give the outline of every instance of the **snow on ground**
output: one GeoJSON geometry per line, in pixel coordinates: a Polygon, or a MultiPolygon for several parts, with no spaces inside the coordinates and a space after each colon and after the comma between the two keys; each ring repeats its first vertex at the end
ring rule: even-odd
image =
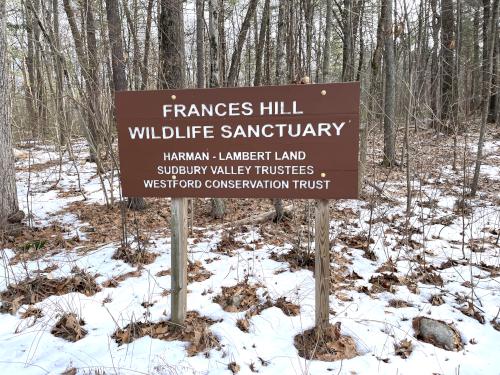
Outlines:
{"type": "Polygon", "coordinates": [[[202,265],[212,276],[189,284],[188,308],[216,321],[209,329],[221,342],[221,348],[189,357],[184,342],[159,340],[146,336],[119,346],[112,337],[114,332],[132,322],[167,320],[170,314],[170,277],[160,272],[170,269],[170,240],[167,228],[153,232],[147,242],[147,250],[159,254],[154,262],[140,268],[112,258],[120,241],[92,242],[87,229],[90,224],[79,219],[80,215],[64,210],[74,201],[89,205],[104,204],[103,183],[115,200],[119,195],[117,176],[108,173],[102,181],[95,171],[95,165],[85,162],[85,143],[79,142],[74,145],[75,161],[65,155],[60,166],[58,153],[48,146],[37,146],[23,152],[17,162],[19,203],[33,226],[39,228],[57,224],[65,229],[64,240],[78,239],[75,245],[44,253],[24,261],[13,261],[22,250],[6,243],[2,251],[2,267],[0,271],[0,293],[8,286],[40,273],[50,278],[69,276],[76,267],[95,276],[102,290],[90,296],[75,292],[50,296],[35,304],[43,313],[42,317],[21,317],[28,306],[24,305],[14,314],[0,313],[0,374],[59,374],[74,368],[78,374],[100,373],[121,374],[233,374],[227,364],[236,361],[242,374],[500,374],[498,352],[499,327],[500,289],[498,232],[500,228],[499,169],[500,141],[488,141],[485,145],[486,160],[482,170],[482,183],[488,182],[488,188],[479,192],[479,198],[470,200],[462,213],[457,205],[457,196],[461,191],[460,178],[446,163],[427,180],[415,178],[411,217],[406,216],[405,182],[401,177],[392,178],[384,187],[384,198],[371,193],[366,199],[333,202],[333,219],[330,224],[333,256],[332,269],[340,274],[340,288],[333,288],[330,298],[331,322],[341,322],[342,332],[355,340],[359,356],[348,360],[329,362],[300,358],[294,344],[294,336],[314,326],[314,276],[309,269],[294,269],[271,254],[283,254],[294,248],[295,232],[284,240],[274,240],[276,225],[271,223],[265,228],[247,226],[244,232],[235,233],[236,248],[230,253],[216,252],[226,232],[201,225],[194,228],[196,235],[189,241],[189,259],[202,265]],[[300,315],[288,316],[278,307],[270,307],[251,317],[248,333],[240,330],[235,323],[245,317],[245,312],[228,312],[212,300],[225,288],[245,280],[256,287],[260,301],[283,297],[300,306],[300,315]],[[460,333],[465,348],[458,352],[447,351],[416,339],[411,321],[419,315],[453,323],[460,333]],[[74,312],[84,320],[88,334],[79,341],[70,342],[51,334],[51,330],[62,313],[74,312]],[[374,290],[372,277],[386,274],[379,267],[391,265],[401,282],[381,290],[374,290]],[[395,354],[395,346],[405,338],[413,344],[412,352],[406,360],[395,354]],[[484,322],[462,313],[473,292],[474,304],[484,322]],[[368,232],[373,240],[370,247],[374,257],[352,239],[366,238],[368,232]],[[437,278],[436,282],[420,279],[418,273],[422,267],[437,278]],[[105,286],[107,280],[134,272],[113,287],[105,286]],[[341,283],[350,274],[361,276],[350,283],[341,283]],[[391,300],[404,301],[403,307],[390,307],[391,300]],[[441,305],[429,302],[437,294],[443,300],[441,305]]]}

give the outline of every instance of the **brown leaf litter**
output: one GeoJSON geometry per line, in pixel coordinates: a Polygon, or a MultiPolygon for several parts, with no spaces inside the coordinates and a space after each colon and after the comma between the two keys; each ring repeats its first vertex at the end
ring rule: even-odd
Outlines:
{"type": "Polygon", "coordinates": [[[286,253],[282,253],[270,252],[270,259],[274,260],[278,262],[285,262],[289,263],[290,271],[296,271],[302,269],[307,269],[313,271],[315,266],[315,256],[313,251],[309,251],[295,247],[286,253]]]}
{"type": "Polygon", "coordinates": [[[369,281],[372,285],[371,292],[376,293],[387,291],[390,292],[394,292],[395,290],[394,285],[402,285],[401,281],[397,275],[393,273],[384,273],[377,276],[372,276],[369,281]]]}
{"type": "Polygon", "coordinates": [[[315,327],[295,336],[294,340],[294,344],[298,351],[300,356],[307,359],[312,359],[326,361],[334,361],[353,358],[359,355],[357,351],[355,342],[351,337],[341,334],[341,323],[338,322],[333,325],[328,325],[321,335],[315,327]]]}
{"type": "Polygon", "coordinates": [[[74,269],[72,276],[57,278],[50,278],[46,276],[38,276],[34,278],[29,278],[16,284],[10,284],[7,289],[0,293],[0,298],[3,302],[0,308],[0,312],[6,312],[15,313],[21,305],[28,304],[35,304],[52,295],[63,295],[72,292],[78,292],[90,296],[100,291],[100,287],[95,283],[95,277],[82,270],[74,269]]]}
{"type": "Polygon", "coordinates": [[[63,249],[71,249],[80,244],[80,238],[76,235],[70,238],[67,238],[72,231],[71,229],[55,222],[48,226],[30,228],[27,226],[22,226],[17,236],[6,236],[3,241],[0,235],[0,247],[5,247],[14,248],[15,254],[11,259],[9,264],[13,265],[23,261],[35,260],[47,255],[53,255],[57,254],[63,249]]]}
{"type": "Polygon", "coordinates": [[[411,354],[413,350],[413,346],[412,342],[405,338],[398,343],[394,344],[395,352],[396,355],[404,359],[407,359],[411,354]]]}
{"type": "Polygon", "coordinates": [[[86,336],[87,332],[82,326],[86,323],[74,313],[67,313],[62,315],[53,328],[52,327],[51,333],[55,336],[62,338],[68,341],[75,342],[81,339],[86,336]]]}
{"type": "Polygon", "coordinates": [[[143,249],[139,250],[140,249],[132,249],[129,247],[119,246],[115,252],[112,257],[112,259],[117,260],[121,260],[133,266],[141,265],[145,265],[153,263],[158,255],[157,253],[153,253],[143,249]]]}
{"type": "Polygon", "coordinates": [[[237,320],[236,324],[239,329],[244,332],[249,332],[250,322],[249,320],[254,316],[259,314],[266,309],[273,307],[276,307],[282,310],[283,313],[288,316],[296,316],[300,314],[300,306],[289,301],[288,301],[286,297],[279,297],[274,303],[268,295],[265,302],[252,307],[245,313],[245,318],[237,320]]]}
{"type": "Polygon", "coordinates": [[[397,299],[391,299],[388,304],[389,307],[398,308],[414,307],[413,306],[413,304],[409,302],[403,300],[397,299]]]}
{"type": "Polygon", "coordinates": [[[222,292],[213,299],[214,302],[219,304],[226,312],[238,312],[247,310],[252,307],[257,305],[259,301],[256,292],[257,288],[248,284],[245,280],[232,287],[222,287],[222,292]]]}
{"type": "MultiPolygon", "coordinates": [[[[68,212],[76,215],[80,221],[89,223],[85,230],[87,236],[92,243],[107,243],[115,241],[120,241],[122,237],[122,209],[119,201],[109,206],[81,201],[69,203],[63,210],[57,213],[57,215],[63,214],[68,212]]],[[[133,211],[125,208],[124,211],[129,233],[135,235],[139,234],[140,237],[147,237],[153,232],[168,227],[168,222],[170,215],[170,205],[167,199],[148,199],[148,204],[145,210],[139,211],[133,211]]]]}
{"type": "Polygon", "coordinates": [[[141,269],[139,267],[139,269],[122,274],[115,277],[113,277],[107,280],[102,283],[102,287],[107,288],[116,288],[119,284],[121,282],[129,278],[133,278],[140,277],[142,273],[141,269]]]}
{"type": "Polygon", "coordinates": [[[217,322],[201,315],[191,310],[187,315],[184,325],[179,326],[167,321],[164,321],[156,323],[132,322],[124,328],[116,330],[112,337],[119,345],[128,344],[139,338],[146,336],[157,339],[168,341],[184,341],[189,342],[189,346],[187,350],[189,356],[193,356],[199,353],[208,351],[213,348],[220,349],[220,343],[210,330],[209,326],[217,322]]]}
{"type": "Polygon", "coordinates": [[[237,363],[233,361],[234,362],[229,363],[228,365],[228,369],[234,374],[238,373],[240,371],[240,367],[237,363]]]}
{"type": "Polygon", "coordinates": [[[222,234],[221,239],[217,245],[217,247],[212,251],[216,253],[220,253],[229,256],[233,256],[233,251],[239,248],[243,248],[245,245],[235,239],[235,235],[234,231],[230,230],[222,234]]]}
{"type": "Polygon", "coordinates": [[[189,284],[190,283],[195,282],[201,282],[206,280],[212,276],[213,274],[209,271],[204,268],[201,262],[201,261],[198,260],[194,262],[189,261],[188,264],[188,270],[187,268],[188,276],[187,275],[189,284]]]}

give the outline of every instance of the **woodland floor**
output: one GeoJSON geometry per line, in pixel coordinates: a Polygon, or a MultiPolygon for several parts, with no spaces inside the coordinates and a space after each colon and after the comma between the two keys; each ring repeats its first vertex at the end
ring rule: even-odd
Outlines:
{"type": "MultiPolygon", "coordinates": [[[[192,231],[189,242],[188,330],[179,331],[167,323],[170,312],[170,244],[168,199],[149,199],[146,212],[126,212],[128,249],[121,242],[123,221],[119,204],[116,173],[106,172],[101,182],[94,165],[86,162],[85,142],[75,141],[73,162],[66,152],[61,161],[54,147],[25,143],[17,145],[18,191],[21,208],[29,215],[20,233],[1,239],[0,296],[0,374],[297,374],[499,374],[500,304],[500,131],[492,128],[487,136],[479,193],[474,199],[461,200],[465,175],[471,175],[476,141],[472,136],[457,138],[457,171],[452,171],[453,139],[426,130],[412,135],[412,196],[411,215],[406,214],[405,166],[390,170],[380,167],[380,139],[370,138],[368,180],[383,189],[381,193],[367,186],[361,200],[332,201],[330,230],[331,246],[331,267],[330,322],[345,341],[341,349],[300,354],[314,360],[302,358],[293,342],[305,342],[312,336],[305,332],[314,326],[313,233],[313,201],[284,202],[294,205],[292,218],[285,222],[221,227],[209,217],[209,200],[195,199],[192,231]],[[461,350],[451,352],[420,340],[412,324],[417,317],[427,317],[449,323],[458,331],[461,350]],[[114,187],[114,202],[107,207],[102,188],[114,187]],[[350,359],[328,362],[334,355],[350,359]]],[[[272,210],[269,200],[228,200],[226,223],[272,210]]]]}

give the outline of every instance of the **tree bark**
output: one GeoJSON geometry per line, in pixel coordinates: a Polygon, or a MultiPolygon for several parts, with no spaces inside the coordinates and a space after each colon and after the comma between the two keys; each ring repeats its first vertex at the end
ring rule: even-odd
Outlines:
{"type": "Polygon", "coordinates": [[[253,81],[254,86],[260,86],[262,79],[262,63],[264,51],[264,44],[268,27],[269,16],[270,6],[270,0],[265,0],[262,16],[261,24],[258,37],[258,41],[256,51],[255,72],[254,83],[253,81]]]}
{"type": "Polygon", "coordinates": [[[205,68],[204,55],[205,57],[204,48],[204,0],[196,0],[196,54],[197,58],[196,62],[197,74],[197,88],[205,88],[205,68]]]}
{"type": "MultiPolygon", "coordinates": [[[[219,63],[218,42],[220,39],[218,34],[220,30],[218,27],[219,10],[218,6],[222,2],[215,0],[209,0],[209,36],[210,58],[210,66],[209,87],[212,88],[219,87],[219,63]]],[[[215,219],[220,219],[224,217],[225,213],[225,203],[223,199],[219,198],[211,198],[211,216],[215,219]]]]}
{"type": "Polygon", "coordinates": [[[482,119],[479,137],[477,146],[477,150],[474,173],[470,193],[472,197],[476,195],[479,183],[479,176],[482,163],[484,139],[486,131],[489,108],[489,101],[491,93],[491,79],[494,45],[496,38],[496,24],[498,17],[499,0],[493,0],[490,18],[490,5],[489,0],[483,0],[483,22],[489,22],[483,28],[486,33],[486,42],[483,47],[487,52],[486,60],[483,57],[483,82],[482,93],[483,97],[482,104],[482,119]]]}
{"type": "Polygon", "coordinates": [[[5,2],[3,0],[0,4],[0,177],[0,230],[6,226],[8,217],[12,214],[18,212],[18,202],[15,177],[15,172],[14,159],[12,149],[12,140],[11,127],[9,119],[8,79],[7,46],[7,42],[6,23],[7,19],[5,2]]]}
{"type": "Polygon", "coordinates": [[[446,127],[445,122],[452,117],[451,115],[453,96],[453,83],[454,61],[455,38],[454,31],[454,17],[453,0],[441,0],[441,23],[442,27],[441,38],[441,54],[442,52],[441,67],[442,80],[441,89],[441,114],[440,119],[442,124],[446,127]]]}
{"type": "Polygon", "coordinates": [[[237,42],[231,58],[231,63],[228,75],[227,82],[227,87],[235,87],[237,84],[238,66],[240,62],[241,58],[242,49],[245,42],[248,30],[250,26],[251,21],[254,16],[257,6],[258,0],[250,0],[245,17],[237,38],[237,42]]]}
{"type": "MultiPolygon", "coordinates": [[[[122,40],[122,33],[118,0],[106,0],[106,13],[108,25],[108,32],[111,49],[112,72],[113,78],[113,87],[115,92],[127,90],[127,78],[126,74],[122,40]]],[[[143,210],[146,206],[144,198],[140,197],[129,197],[127,205],[130,209],[137,210],[143,210]]]]}
{"type": "Polygon", "coordinates": [[[283,45],[286,38],[285,16],[286,8],[286,0],[279,0],[278,21],[277,27],[276,46],[276,54],[275,85],[282,85],[285,81],[285,76],[284,51],[283,45]]]}
{"type": "Polygon", "coordinates": [[[151,30],[152,18],[153,0],[149,0],[147,10],[146,25],[144,47],[144,52],[141,76],[142,74],[141,83],[141,90],[145,90],[147,88],[149,75],[148,71],[149,57],[150,44],[151,30]]]}
{"type": "Polygon", "coordinates": [[[161,5],[160,22],[159,26],[160,42],[160,84],[163,89],[185,88],[185,67],[184,36],[183,11],[181,0],[161,0],[161,5]]]}
{"type": "Polygon", "coordinates": [[[388,166],[392,166],[395,162],[395,137],[394,133],[395,113],[395,70],[394,47],[392,16],[392,10],[393,0],[384,0],[386,4],[385,9],[385,15],[384,19],[385,23],[384,28],[384,55],[385,77],[385,92],[384,96],[385,100],[384,107],[384,150],[383,165],[388,166]]]}
{"type": "Polygon", "coordinates": [[[342,81],[345,82],[352,81],[354,77],[354,47],[353,28],[352,15],[353,11],[352,0],[344,0],[344,6],[342,18],[343,26],[343,53],[342,76],[342,81]]]}
{"type": "Polygon", "coordinates": [[[440,16],[437,11],[437,0],[430,0],[430,3],[432,11],[432,31],[433,47],[431,61],[431,74],[430,97],[430,105],[432,113],[432,125],[434,128],[438,128],[438,119],[440,118],[438,108],[438,97],[437,95],[439,87],[439,78],[438,55],[439,38],[440,24],[440,16]]]}
{"type": "Polygon", "coordinates": [[[322,82],[325,83],[329,82],[330,78],[330,67],[331,45],[331,37],[333,25],[332,12],[333,14],[333,3],[332,5],[333,0],[326,0],[325,35],[323,54],[322,71],[322,82]]]}

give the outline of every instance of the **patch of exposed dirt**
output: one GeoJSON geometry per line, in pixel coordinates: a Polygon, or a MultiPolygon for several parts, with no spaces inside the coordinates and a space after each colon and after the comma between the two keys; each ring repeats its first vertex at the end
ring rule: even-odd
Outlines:
{"type": "Polygon", "coordinates": [[[210,332],[209,326],[217,322],[201,316],[196,312],[191,311],[187,313],[187,317],[183,326],[179,326],[167,321],[155,323],[149,323],[139,322],[131,323],[122,329],[119,329],[111,336],[119,345],[128,344],[139,338],[146,336],[167,341],[188,341],[190,344],[187,350],[189,356],[193,356],[199,353],[206,352],[213,348],[220,349],[220,344],[217,338],[210,332]]]}
{"type": "Polygon", "coordinates": [[[0,297],[2,301],[0,308],[0,312],[4,312],[15,313],[23,304],[34,304],[39,302],[52,295],[63,295],[72,292],[78,292],[90,296],[100,291],[100,287],[95,283],[95,277],[81,270],[76,269],[71,276],[63,278],[57,278],[53,279],[46,276],[38,276],[34,278],[29,278],[16,284],[10,284],[5,291],[0,293],[0,297]]]}
{"type": "Polygon", "coordinates": [[[238,312],[247,310],[252,307],[257,305],[259,301],[256,293],[257,287],[249,285],[247,282],[243,281],[232,287],[222,287],[222,293],[214,297],[213,301],[221,306],[226,312],[238,312]]]}
{"type": "Polygon", "coordinates": [[[115,252],[112,257],[112,259],[121,260],[133,266],[147,265],[153,263],[158,255],[157,253],[153,253],[146,250],[138,250],[127,247],[120,246],[115,252]]]}
{"type": "Polygon", "coordinates": [[[296,335],[294,339],[294,343],[301,357],[308,359],[312,359],[324,361],[334,361],[353,358],[359,355],[356,349],[356,345],[354,341],[351,337],[341,334],[341,323],[339,321],[334,325],[329,325],[323,334],[320,336],[315,328],[308,330],[301,334],[296,335]]]}
{"type": "Polygon", "coordinates": [[[74,313],[68,313],[63,315],[62,315],[53,328],[52,327],[51,333],[55,336],[62,338],[68,341],[75,342],[81,339],[86,336],[87,332],[83,327],[85,322],[74,313]]]}

